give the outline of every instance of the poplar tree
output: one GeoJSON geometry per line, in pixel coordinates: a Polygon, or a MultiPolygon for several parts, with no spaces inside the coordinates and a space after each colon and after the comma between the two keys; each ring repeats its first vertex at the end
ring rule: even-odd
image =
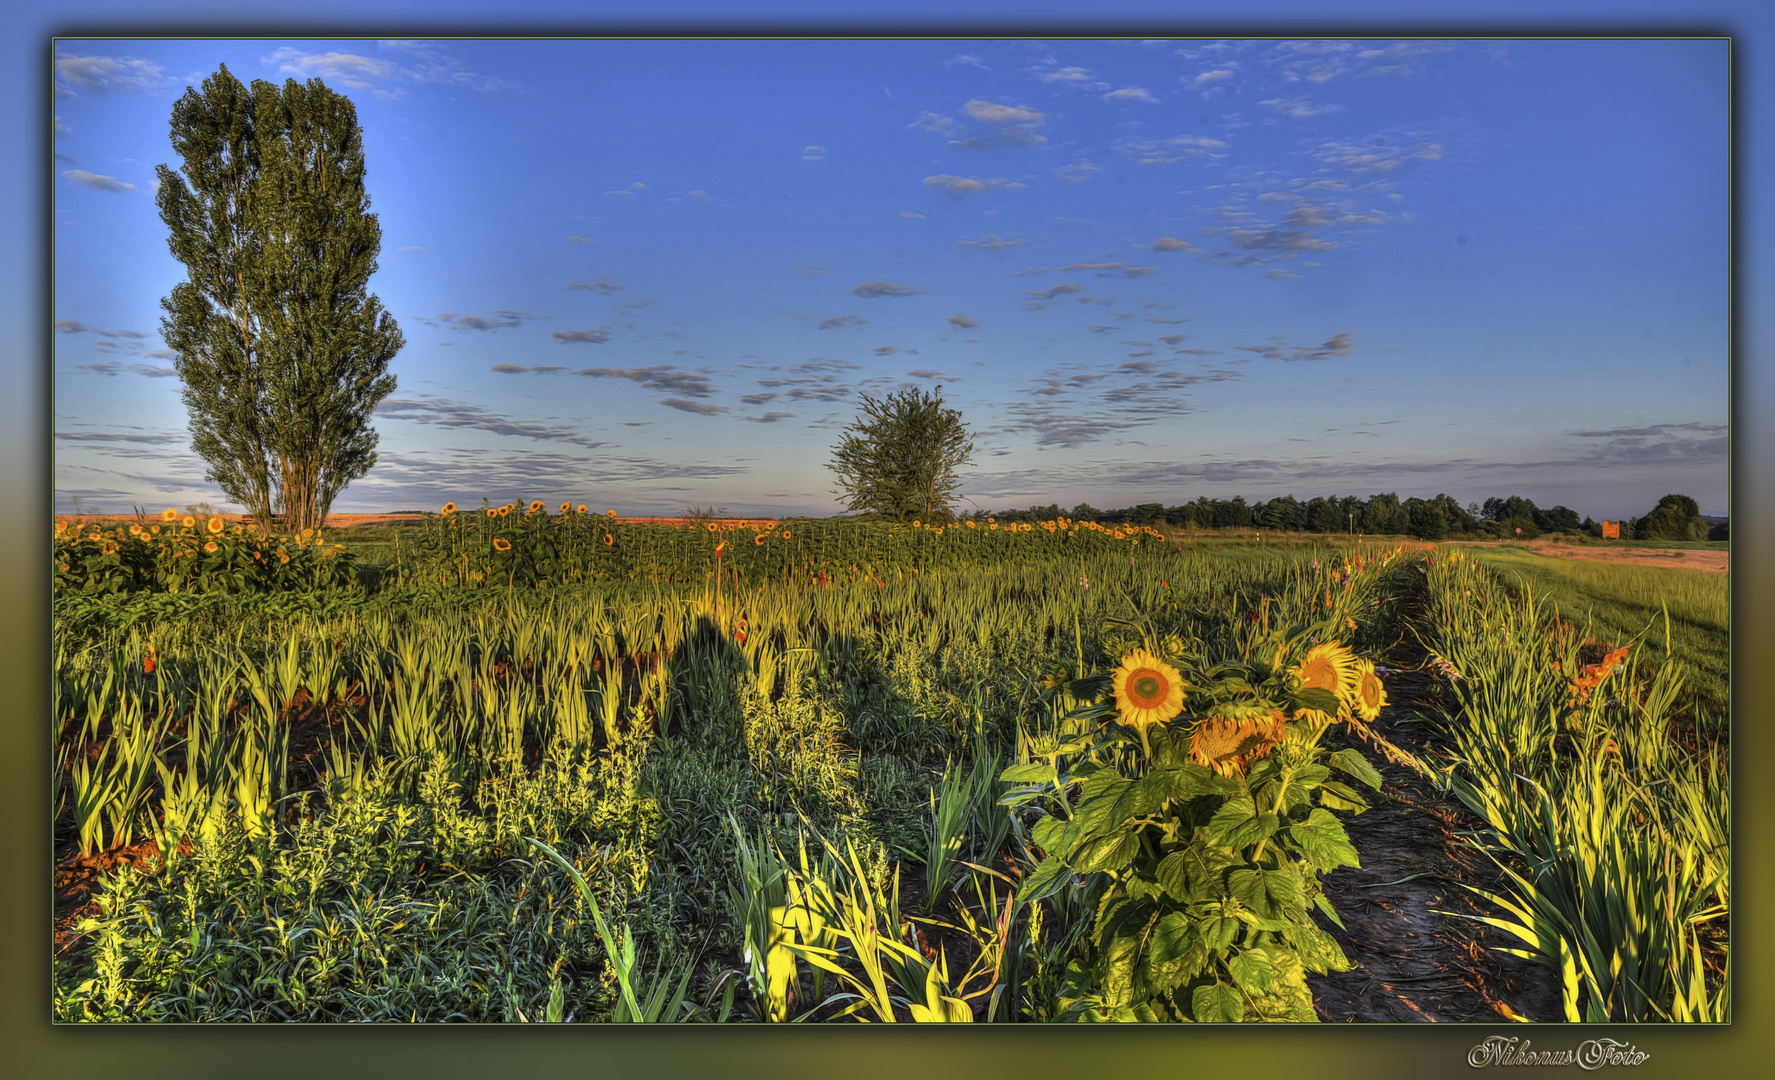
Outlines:
{"type": "Polygon", "coordinates": [[[939,385],[932,394],[913,387],[880,399],[862,395],[859,415],[843,434],[828,467],[838,475],[837,493],[847,501],[849,510],[892,520],[948,521],[954,517],[950,508],[959,482],[957,471],[972,460],[973,442],[958,410],[945,408],[939,385]]]}
{"type": "Polygon", "coordinates": [[[162,300],[161,334],[175,355],[195,451],[209,465],[205,475],[268,530],[275,512],[289,531],[321,527],[337,494],[376,464],[377,435],[369,421],[375,406],[396,388],[387,366],[405,342],[394,320],[366,290],[380,247],[379,221],[369,210],[361,132],[352,102],[316,81],[243,85],[223,66],[197,90],[188,89],[172,108],[171,141],[184,163],[178,172],[159,165],[157,202],[173,256],[186,266],[188,278],[162,300]]]}

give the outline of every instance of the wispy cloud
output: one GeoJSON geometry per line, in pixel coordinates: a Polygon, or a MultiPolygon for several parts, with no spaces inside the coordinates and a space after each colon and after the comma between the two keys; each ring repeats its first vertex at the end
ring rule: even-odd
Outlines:
{"type": "Polygon", "coordinates": [[[1131,278],[1157,277],[1158,272],[1157,267],[1137,266],[1118,261],[1102,263],[1078,263],[1060,268],[1064,272],[1092,272],[1101,277],[1116,276],[1131,278]]]}
{"type": "Polygon", "coordinates": [[[607,327],[593,330],[556,331],[552,334],[553,338],[562,343],[592,343],[599,344],[607,342],[611,336],[607,327]]]}
{"type": "Polygon", "coordinates": [[[868,320],[852,313],[846,315],[830,317],[820,320],[817,325],[817,329],[824,330],[846,327],[854,325],[859,326],[866,324],[868,320]]]}
{"type": "Polygon", "coordinates": [[[728,412],[726,407],[703,402],[698,402],[675,398],[661,399],[660,404],[681,411],[699,415],[713,415],[728,412]]]}
{"type": "Polygon", "coordinates": [[[904,297],[926,293],[930,290],[897,284],[889,281],[878,280],[863,283],[850,290],[852,294],[865,298],[873,298],[885,296],[894,297],[904,297]]]}
{"type": "Polygon", "coordinates": [[[577,279],[570,282],[567,287],[571,290],[579,290],[591,292],[602,295],[608,295],[623,288],[614,279],[601,275],[594,280],[577,279]]]}
{"type": "Polygon", "coordinates": [[[1314,347],[1298,346],[1290,348],[1280,341],[1261,346],[1236,346],[1238,350],[1250,352],[1269,358],[1291,361],[1306,360],[1320,360],[1349,354],[1354,348],[1353,333],[1346,331],[1340,331],[1322,345],[1314,347]]]}
{"type": "Polygon", "coordinates": [[[1433,41],[1372,42],[1371,41],[1280,41],[1273,45],[1265,62],[1280,71],[1287,80],[1322,84],[1350,78],[1386,76],[1412,77],[1421,73],[1425,61],[1455,47],[1449,43],[1433,41]]]}
{"type": "Polygon", "coordinates": [[[1344,106],[1333,103],[1316,103],[1304,97],[1274,98],[1259,102],[1281,115],[1301,119],[1343,111],[1344,106]]]}
{"type": "Polygon", "coordinates": [[[609,197],[623,199],[636,199],[649,186],[642,182],[636,181],[624,188],[607,190],[603,193],[609,197]]]}
{"type": "Polygon", "coordinates": [[[795,414],[786,412],[771,411],[758,416],[747,416],[742,419],[752,422],[763,423],[774,423],[793,418],[795,414]]]}
{"type": "Polygon", "coordinates": [[[58,96],[73,96],[82,91],[95,94],[154,92],[166,86],[169,82],[158,65],[146,60],[136,58],[60,54],[55,62],[58,96]]]}
{"type": "Polygon", "coordinates": [[[958,246],[971,247],[990,252],[996,252],[1028,246],[1032,242],[1026,239],[1010,238],[1002,238],[995,234],[988,234],[977,239],[960,239],[956,241],[958,246]]]}
{"type": "Polygon", "coordinates": [[[280,74],[305,78],[318,76],[353,89],[370,90],[385,98],[404,97],[405,87],[427,84],[467,88],[485,92],[516,89],[514,82],[469,71],[441,43],[391,40],[377,43],[381,50],[401,55],[403,63],[344,51],[310,53],[294,47],[281,47],[261,59],[261,63],[275,66],[280,74]]]}
{"type": "Polygon", "coordinates": [[[1587,455],[1591,462],[1638,466],[1672,463],[1724,462],[1729,448],[1726,425],[1690,422],[1658,424],[1641,427],[1621,427],[1609,429],[1572,431],[1568,434],[1581,438],[1604,440],[1587,455]]]}
{"type": "Polygon", "coordinates": [[[1145,166],[1163,166],[1188,161],[1220,161],[1228,155],[1228,144],[1221,140],[1206,136],[1185,135],[1162,139],[1126,140],[1116,145],[1116,149],[1137,164],[1145,166]]]}
{"type": "Polygon", "coordinates": [[[1083,286],[1073,283],[1062,283],[1045,290],[1025,290],[1027,295],[1049,299],[1062,295],[1083,292],[1083,286]]]}
{"type": "Polygon", "coordinates": [[[802,152],[801,160],[812,162],[825,160],[826,152],[826,147],[815,145],[807,145],[802,152]]]}
{"type": "Polygon", "coordinates": [[[969,66],[989,71],[991,70],[978,55],[963,53],[944,61],[945,66],[952,68],[963,66],[969,66]]]}
{"type": "Polygon", "coordinates": [[[1150,92],[1139,86],[1128,86],[1102,95],[1105,102],[1133,101],[1157,104],[1157,100],[1150,92]]]}
{"type": "Polygon", "coordinates": [[[1194,250],[1195,246],[1187,241],[1168,236],[1156,239],[1151,246],[1154,252],[1170,252],[1194,250]]]}
{"type": "Polygon", "coordinates": [[[649,367],[630,369],[608,368],[592,368],[574,372],[578,375],[600,378],[616,378],[635,382],[649,389],[698,397],[712,396],[716,392],[706,377],[677,369],[671,365],[657,365],[649,367]]]}
{"type": "Polygon", "coordinates": [[[603,442],[586,437],[578,427],[570,425],[546,425],[514,419],[479,405],[426,395],[410,398],[389,398],[382,401],[374,412],[379,417],[408,421],[447,429],[484,431],[496,435],[572,444],[590,449],[602,446],[603,442]]]}
{"type": "Polygon", "coordinates": [[[99,190],[114,192],[121,192],[133,190],[135,185],[108,175],[96,174],[83,169],[73,169],[62,172],[63,176],[79,184],[99,190]]]}
{"type": "Polygon", "coordinates": [[[565,237],[568,241],[577,244],[588,244],[593,242],[593,238],[574,234],[569,234],[565,237]]]}
{"type": "Polygon", "coordinates": [[[829,358],[815,357],[803,363],[785,368],[773,366],[767,370],[772,373],[756,382],[767,391],[781,392],[791,401],[808,401],[834,403],[848,400],[854,392],[853,388],[843,380],[848,371],[861,370],[860,365],[829,358]]]}
{"type": "Polygon", "coordinates": [[[520,374],[533,373],[542,374],[558,372],[566,370],[565,366],[553,365],[533,365],[528,367],[506,363],[491,366],[492,372],[507,374],[520,374]]]}
{"type": "Polygon", "coordinates": [[[545,319],[547,315],[538,315],[514,309],[499,309],[491,316],[468,314],[444,313],[439,315],[437,320],[452,330],[461,331],[494,332],[498,330],[517,326],[526,321],[545,319]]]}
{"type": "Polygon", "coordinates": [[[147,334],[137,331],[124,329],[116,330],[103,330],[76,320],[59,320],[52,325],[56,332],[68,334],[91,332],[102,337],[138,340],[148,338],[147,334]]]}
{"type": "Polygon", "coordinates": [[[977,321],[969,317],[961,315],[947,317],[946,321],[956,328],[963,330],[969,330],[976,329],[979,325],[977,321]]]}
{"type": "Polygon", "coordinates": [[[1090,178],[1094,174],[1105,171],[1105,167],[1094,162],[1081,159],[1069,165],[1059,167],[1054,170],[1055,178],[1061,183],[1071,185],[1079,184],[1090,178]]]}
{"type": "Polygon", "coordinates": [[[1001,187],[1010,188],[1022,188],[1023,184],[995,177],[970,177],[948,174],[939,174],[925,177],[923,183],[925,187],[944,191],[957,198],[968,195],[981,193],[1001,187]]]}
{"type": "Polygon", "coordinates": [[[1444,156],[1445,147],[1432,133],[1413,129],[1399,128],[1359,139],[1330,140],[1308,147],[1304,153],[1324,166],[1359,176],[1390,173],[1410,164],[1438,161],[1444,156]]]}

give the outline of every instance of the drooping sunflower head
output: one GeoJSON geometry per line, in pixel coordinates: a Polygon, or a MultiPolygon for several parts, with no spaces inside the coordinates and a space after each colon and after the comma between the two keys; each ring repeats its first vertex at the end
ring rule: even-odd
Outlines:
{"type": "Polygon", "coordinates": [[[493,546],[495,550],[503,552],[511,549],[511,545],[509,541],[502,537],[496,537],[493,541],[493,546]]]}
{"type": "Polygon", "coordinates": [[[1376,672],[1372,662],[1365,659],[1358,661],[1356,681],[1351,703],[1354,713],[1364,722],[1373,723],[1379,716],[1381,710],[1388,702],[1382,681],[1376,672]]]}
{"type": "Polygon", "coordinates": [[[1192,760],[1213,770],[1223,776],[1242,775],[1251,763],[1265,756],[1285,739],[1287,733],[1281,713],[1272,713],[1268,718],[1254,717],[1212,717],[1201,723],[1191,735],[1189,753],[1192,760]]]}
{"type": "Polygon", "coordinates": [[[1354,685],[1356,674],[1356,659],[1351,651],[1336,642],[1329,642],[1311,647],[1304,660],[1293,670],[1304,687],[1326,690],[1342,698],[1348,696],[1354,685]]]}
{"type": "Polygon", "coordinates": [[[1181,710],[1185,696],[1185,685],[1179,671],[1140,648],[1124,656],[1113,676],[1113,689],[1122,724],[1140,728],[1171,720],[1181,710]]]}

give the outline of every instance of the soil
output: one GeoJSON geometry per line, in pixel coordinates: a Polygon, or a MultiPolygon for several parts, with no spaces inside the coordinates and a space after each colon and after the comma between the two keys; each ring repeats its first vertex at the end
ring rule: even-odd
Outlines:
{"type": "MultiPolygon", "coordinates": [[[[1356,966],[1347,972],[1307,977],[1321,1019],[1330,1022],[1495,1022],[1520,1018],[1548,1023],[1564,1020],[1559,980],[1551,968],[1494,951],[1495,947],[1520,947],[1520,941],[1485,924],[1435,913],[1444,910],[1465,915],[1499,915],[1462,885],[1501,894],[1505,880],[1495,864],[1456,833],[1485,826],[1452,796],[1445,796],[1412,768],[1389,761],[1377,745],[1363,750],[1384,776],[1380,792],[1364,792],[1372,807],[1343,821],[1362,862],[1360,868],[1342,868],[1324,877],[1324,892],[1348,929],[1319,920],[1356,966]]],[[[1439,740],[1419,715],[1433,713],[1434,681],[1423,671],[1391,669],[1384,676],[1391,702],[1371,729],[1384,740],[1424,761],[1439,740]]],[[[1419,656],[1395,662],[1422,663],[1419,656]]]]}
{"type": "MultiPolygon", "coordinates": [[[[1575,544],[1549,539],[1537,539],[1511,545],[1543,556],[1580,559],[1616,563],[1629,563],[1694,570],[1724,574],[1729,570],[1729,559],[1727,550],[1596,546],[1575,544]]],[[[1474,542],[1455,542],[1468,545],[1474,542]]]]}

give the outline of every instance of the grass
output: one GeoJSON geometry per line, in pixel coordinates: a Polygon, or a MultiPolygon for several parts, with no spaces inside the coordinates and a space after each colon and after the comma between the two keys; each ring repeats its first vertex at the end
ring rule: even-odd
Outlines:
{"type": "Polygon", "coordinates": [[[1477,547],[1467,549],[1475,560],[1498,573],[1503,581],[1518,590],[1532,590],[1540,602],[1557,607],[1564,619],[1605,643],[1621,643],[1636,635],[1661,650],[1665,643],[1665,612],[1669,615],[1670,650],[1688,669],[1690,686],[1703,710],[1722,723],[1728,709],[1730,676],[1728,576],[1684,569],[1545,557],[1513,547],[1477,547]]]}

